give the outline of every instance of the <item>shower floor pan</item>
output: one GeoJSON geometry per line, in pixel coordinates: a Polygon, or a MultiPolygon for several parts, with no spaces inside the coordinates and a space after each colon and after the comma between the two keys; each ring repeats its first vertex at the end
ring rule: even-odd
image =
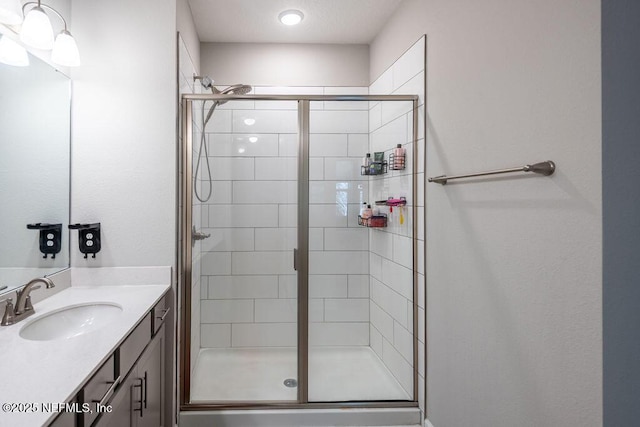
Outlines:
{"type": "MultiPolygon", "coordinates": [[[[232,401],[297,401],[297,388],[284,385],[287,379],[297,379],[297,352],[295,348],[270,348],[212,349],[200,349],[192,377],[191,401],[195,403],[232,401]]],[[[409,396],[396,379],[370,347],[320,347],[311,349],[309,355],[309,401],[316,402],[398,400],[411,400],[409,396]]]]}

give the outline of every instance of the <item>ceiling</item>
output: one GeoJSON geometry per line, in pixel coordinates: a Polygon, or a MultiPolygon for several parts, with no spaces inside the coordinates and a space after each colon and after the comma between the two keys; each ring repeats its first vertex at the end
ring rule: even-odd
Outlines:
{"type": "Polygon", "coordinates": [[[392,15],[402,0],[188,0],[190,5],[198,34],[201,42],[280,43],[308,43],[369,44],[392,15]],[[297,9],[303,12],[305,18],[299,25],[290,27],[279,23],[278,14],[289,9],[297,9]]]}

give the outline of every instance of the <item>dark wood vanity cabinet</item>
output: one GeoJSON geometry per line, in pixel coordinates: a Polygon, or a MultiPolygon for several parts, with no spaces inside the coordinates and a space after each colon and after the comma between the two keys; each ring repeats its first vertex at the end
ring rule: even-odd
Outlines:
{"type": "Polygon", "coordinates": [[[165,367],[166,327],[164,323],[170,308],[170,300],[167,293],[141,321],[93,376],[90,380],[85,383],[75,399],[78,404],[90,404],[92,411],[76,414],[62,413],[48,426],[53,427],[160,427],[168,424],[165,420],[165,367]]]}

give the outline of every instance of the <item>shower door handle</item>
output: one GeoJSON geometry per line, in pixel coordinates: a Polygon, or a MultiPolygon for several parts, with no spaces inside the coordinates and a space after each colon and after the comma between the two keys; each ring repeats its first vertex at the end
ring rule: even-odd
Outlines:
{"type": "Polygon", "coordinates": [[[295,248],[293,250],[293,267],[296,272],[298,269],[298,250],[299,249],[295,248]]]}

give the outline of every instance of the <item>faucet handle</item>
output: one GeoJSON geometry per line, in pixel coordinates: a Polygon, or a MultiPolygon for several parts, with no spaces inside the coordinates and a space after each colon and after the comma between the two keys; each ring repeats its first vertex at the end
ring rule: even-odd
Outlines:
{"type": "Polygon", "coordinates": [[[14,323],[15,315],[13,303],[12,298],[7,298],[7,299],[0,301],[0,303],[5,302],[6,302],[5,312],[3,316],[2,320],[0,324],[4,326],[10,325],[14,323]]]}

